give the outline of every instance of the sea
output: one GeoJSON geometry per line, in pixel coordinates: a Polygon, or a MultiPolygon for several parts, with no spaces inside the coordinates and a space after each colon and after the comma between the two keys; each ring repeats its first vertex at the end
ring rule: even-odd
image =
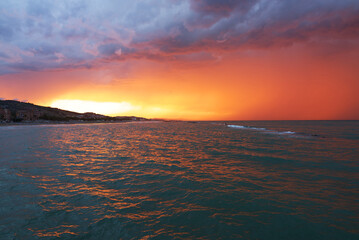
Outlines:
{"type": "Polygon", "coordinates": [[[221,122],[148,122],[82,124],[32,125],[0,126],[0,239],[105,239],[239,239],[359,239],[359,121],[243,121],[221,122]]]}

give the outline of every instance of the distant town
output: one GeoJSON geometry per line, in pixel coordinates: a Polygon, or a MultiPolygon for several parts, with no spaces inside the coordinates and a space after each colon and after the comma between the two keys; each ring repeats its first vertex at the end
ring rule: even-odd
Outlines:
{"type": "Polygon", "coordinates": [[[22,102],[14,100],[0,100],[0,123],[4,124],[9,123],[31,123],[36,122],[40,123],[53,122],[108,122],[131,121],[144,121],[149,120],[141,117],[129,116],[122,116],[112,117],[94,113],[90,112],[84,113],[80,113],[63,110],[55,108],[39,106],[31,103],[22,102]]]}

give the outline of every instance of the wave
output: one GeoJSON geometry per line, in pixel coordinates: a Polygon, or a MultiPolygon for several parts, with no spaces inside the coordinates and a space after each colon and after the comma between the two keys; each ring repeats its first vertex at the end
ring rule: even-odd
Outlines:
{"type": "Polygon", "coordinates": [[[268,130],[265,128],[259,128],[246,126],[236,125],[227,125],[228,127],[235,128],[247,129],[260,130],[268,130]]]}
{"type": "Polygon", "coordinates": [[[262,131],[266,133],[272,134],[287,135],[291,135],[296,134],[296,132],[290,131],[277,131],[264,128],[260,128],[247,126],[237,125],[226,125],[231,128],[244,129],[260,131],[262,131]]]}

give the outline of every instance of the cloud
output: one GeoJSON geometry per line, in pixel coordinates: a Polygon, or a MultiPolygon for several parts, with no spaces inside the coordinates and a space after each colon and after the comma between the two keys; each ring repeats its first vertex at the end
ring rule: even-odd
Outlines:
{"type": "Polygon", "coordinates": [[[115,51],[115,54],[119,56],[121,56],[122,52],[121,48],[119,48],[119,49],[115,51]]]}
{"type": "Polygon", "coordinates": [[[54,54],[57,58],[58,59],[54,61],[56,62],[60,63],[58,62],[63,62],[65,60],[65,56],[61,53],[57,53],[57,52],[54,54]]]}
{"type": "Polygon", "coordinates": [[[125,61],[131,59],[148,59],[156,61],[197,61],[207,56],[210,60],[213,55],[225,51],[233,51],[250,48],[255,49],[265,49],[287,47],[299,42],[321,41],[325,39],[332,41],[358,40],[359,36],[359,2],[355,0],[336,1],[332,0],[277,1],[267,0],[181,0],[115,1],[106,0],[102,1],[82,1],[65,0],[60,2],[47,0],[27,1],[1,1],[0,6],[0,74],[27,71],[58,70],[72,68],[93,67],[113,61],[125,61]]]}

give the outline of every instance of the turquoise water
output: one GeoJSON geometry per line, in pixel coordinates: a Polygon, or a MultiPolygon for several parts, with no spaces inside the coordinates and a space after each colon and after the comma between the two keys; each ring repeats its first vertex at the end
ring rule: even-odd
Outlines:
{"type": "Polygon", "coordinates": [[[0,126],[0,239],[359,239],[359,121],[284,121],[272,122],[259,122],[203,122],[199,123],[171,122],[26,126],[0,126]]]}

